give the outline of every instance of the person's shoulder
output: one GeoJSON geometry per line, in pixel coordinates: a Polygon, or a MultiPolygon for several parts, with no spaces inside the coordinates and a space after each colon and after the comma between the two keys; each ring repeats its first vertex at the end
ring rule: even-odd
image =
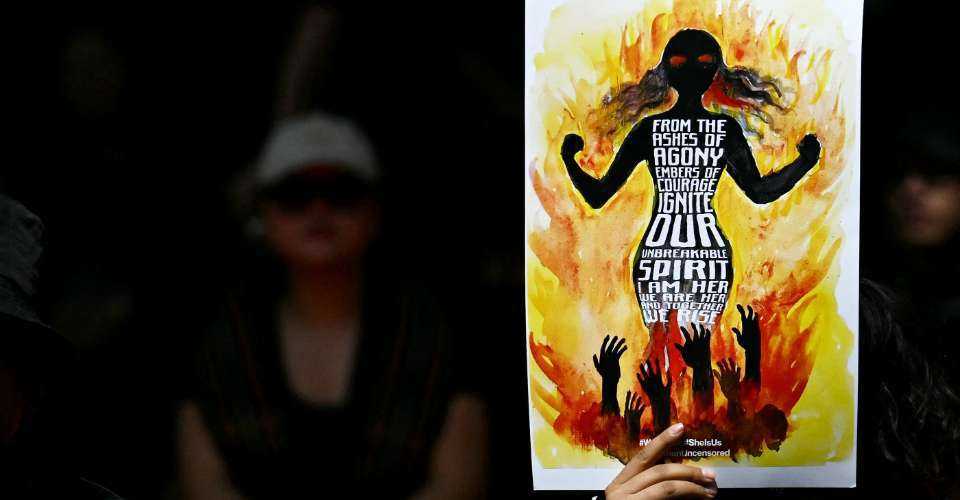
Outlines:
{"type": "Polygon", "coordinates": [[[725,128],[728,133],[733,132],[742,134],[742,127],[737,119],[725,113],[713,112],[707,112],[713,118],[719,119],[725,121],[725,128]]]}
{"type": "Polygon", "coordinates": [[[407,312],[415,311],[419,314],[438,320],[443,320],[445,307],[443,307],[441,298],[433,286],[423,281],[411,279],[407,279],[400,282],[395,290],[400,301],[401,306],[407,312]]]}
{"type": "Polygon", "coordinates": [[[633,125],[628,134],[635,137],[645,137],[652,133],[652,123],[663,114],[662,113],[657,115],[649,115],[644,117],[633,125]]]}
{"type": "Polygon", "coordinates": [[[654,121],[661,119],[669,118],[668,111],[660,113],[644,116],[640,121],[636,123],[635,128],[643,128],[647,129],[651,128],[654,121]]]}
{"type": "Polygon", "coordinates": [[[746,141],[746,138],[741,123],[734,117],[721,112],[713,112],[708,110],[706,113],[712,119],[718,120],[722,121],[723,125],[722,131],[728,139],[732,139],[738,143],[746,141]]]}

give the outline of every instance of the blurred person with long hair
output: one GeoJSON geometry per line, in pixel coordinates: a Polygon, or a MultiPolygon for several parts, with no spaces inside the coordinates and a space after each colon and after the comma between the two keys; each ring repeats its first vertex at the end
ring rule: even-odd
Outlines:
{"type": "Polygon", "coordinates": [[[956,329],[960,324],[960,294],[955,283],[960,279],[960,262],[956,257],[960,249],[960,132],[952,115],[942,111],[918,111],[903,123],[900,130],[885,202],[891,231],[882,231],[887,240],[880,243],[888,250],[869,263],[871,273],[879,277],[913,306],[913,317],[927,325],[909,333],[924,338],[918,343],[927,355],[938,357],[953,369],[954,383],[958,380],[954,356],[960,346],[955,335],[943,335],[938,332],[956,329]]]}
{"type": "Polygon", "coordinates": [[[179,458],[184,497],[192,499],[327,497],[352,496],[360,492],[379,498],[479,498],[484,494],[486,422],[484,405],[463,381],[470,376],[455,363],[453,341],[434,298],[409,275],[417,272],[394,258],[395,248],[383,241],[382,175],[367,137],[351,121],[330,115],[312,114],[282,121],[269,139],[255,174],[256,210],[250,225],[261,254],[244,271],[219,320],[203,335],[198,349],[196,382],[179,412],[179,458]]]}

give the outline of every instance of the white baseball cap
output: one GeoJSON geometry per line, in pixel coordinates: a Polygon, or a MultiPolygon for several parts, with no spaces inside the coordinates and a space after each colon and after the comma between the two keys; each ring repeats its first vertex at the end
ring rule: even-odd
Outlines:
{"type": "Polygon", "coordinates": [[[255,183],[259,186],[268,186],[310,167],[320,165],[340,170],[368,182],[376,182],[380,177],[380,172],[370,140],[356,124],[346,118],[322,113],[313,113],[306,115],[287,119],[280,122],[268,138],[255,172],[255,183]]]}

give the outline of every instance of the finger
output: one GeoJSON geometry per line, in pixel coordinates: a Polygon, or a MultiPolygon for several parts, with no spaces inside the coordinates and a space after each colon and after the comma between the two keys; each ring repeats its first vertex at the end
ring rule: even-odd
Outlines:
{"type": "Polygon", "coordinates": [[[691,342],[691,338],[687,331],[684,327],[681,326],[680,329],[682,333],[682,335],[687,343],[691,342]]]}
{"type": "Polygon", "coordinates": [[[643,500],[661,499],[684,498],[714,498],[717,492],[715,488],[709,488],[699,484],[687,481],[675,480],[657,483],[642,491],[632,498],[643,500]]]}
{"type": "Polygon", "coordinates": [[[734,327],[731,329],[739,340],[740,336],[741,338],[741,333],[739,329],[735,327],[734,327]]]}
{"type": "Polygon", "coordinates": [[[617,356],[618,358],[622,356],[625,351],[629,349],[625,345],[617,352],[617,356]]]}
{"type": "Polygon", "coordinates": [[[754,312],[751,306],[748,305],[747,307],[749,314],[749,319],[753,320],[755,317],[754,312]]]}
{"type": "Polygon", "coordinates": [[[600,351],[602,356],[605,351],[606,351],[608,340],[609,342],[610,336],[608,335],[604,337],[600,351]]]}
{"type": "Polygon", "coordinates": [[[596,369],[596,370],[600,371],[600,367],[598,359],[596,354],[594,354],[593,357],[593,362],[596,369]]]}
{"type": "Polygon", "coordinates": [[[683,353],[683,347],[681,344],[677,343],[675,343],[675,346],[682,355],[683,353]]]}
{"type": "Polygon", "coordinates": [[[619,336],[614,336],[611,340],[607,347],[607,350],[610,355],[614,354],[618,340],[619,336]]]}
{"type": "Polygon", "coordinates": [[[746,314],[742,305],[738,304],[737,307],[737,308],[741,316],[741,318],[743,318],[747,315],[746,314]]]}
{"type": "Polygon", "coordinates": [[[673,445],[679,441],[684,431],[684,427],[682,423],[677,423],[662,432],[640,449],[613,480],[610,484],[620,485],[624,484],[638,474],[656,464],[661,458],[673,445]]]}
{"type": "Polygon", "coordinates": [[[639,492],[658,483],[675,480],[692,482],[706,487],[714,485],[716,476],[712,470],[687,465],[670,463],[672,464],[658,464],[644,471],[625,482],[621,491],[631,493],[639,492]]]}
{"type": "Polygon", "coordinates": [[[619,356],[626,350],[625,345],[626,338],[621,338],[617,344],[615,350],[614,348],[615,353],[619,356]]]}
{"type": "Polygon", "coordinates": [[[717,381],[720,382],[721,380],[721,374],[717,370],[713,370],[713,373],[717,381]]]}
{"type": "Polygon", "coordinates": [[[625,403],[625,407],[630,410],[631,398],[631,391],[628,390],[626,394],[625,403]]]}

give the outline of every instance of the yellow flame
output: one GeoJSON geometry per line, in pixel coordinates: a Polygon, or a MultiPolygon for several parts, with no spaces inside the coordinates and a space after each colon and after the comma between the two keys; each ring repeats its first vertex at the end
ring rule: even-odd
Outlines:
{"type": "MultiPolygon", "coordinates": [[[[561,140],[568,132],[582,135],[587,146],[579,158],[585,170],[601,176],[630,126],[619,127],[611,136],[600,126],[603,96],[624,82],[636,82],[657,63],[668,39],[681,28],[706,29],[720,41],[726,65],[749,67],[783,82],[787,112],[771,112],[771,123],[745,117],[758,134],[749,138],[761,173],[768,173],[794,160],[796,143],[807,133],[816,133],[824,149],[820,164],[790,194],[762,208],[749,201],[726,175],[720,183],[713,203],[720,223],[733,245],[736,274],[721,329],[726,335],[714,335],[714,358],[739,355],[729,331],[740,322],[733,304],[753,304],[765,318],[764,391],[760,397],[790,411],[790,434],[780,451],[749,460],[752,465],[803,465],[843,459],[851,454],[853,438],[853,381],[845,368],[855,340],[836,309],[837,256],[842,240],[839,219],[853,170],[848,163],[855,134],[844,103],[844,78],[835,77],[848,64],[845,41],[839,36],[814,46],[794,43],[787,23],[761,17],[746,1],[682,0],[651,0],[625,13],[579,0],[553,10],[541,53],[536,55],[534,91],[543,145],[530,169],[532,185],[549,224],[529,229],[527,241],[528,324],[530,329],[531,403],[546,426],[534,432],[534,448],[540,463],[547,467],[610,465],[610,460],[581,442],[565,422],[583,415],[590,403],[599,400],[599,380],[590,361],[605,334],[625,336],[630,347],[622,365],[628,381],[637,370],[648,338],[630,280],[632,257],[650,217],[653,187],[645,168],[638,168],[618,194],[600,211],[589,208],[574,191],[558,154],[561,140]]],[[[835,34],[837,21],[820,5],[821,30],[835,34]]],[[[673,392],[678,404],[689,397],[689,384],[679,383],[673,392]]],[[[634,386],[621,382],[619,399],[634,386]]],[[[817,9],[817,2],[803,2],[798,8],[817,9]]]]}

